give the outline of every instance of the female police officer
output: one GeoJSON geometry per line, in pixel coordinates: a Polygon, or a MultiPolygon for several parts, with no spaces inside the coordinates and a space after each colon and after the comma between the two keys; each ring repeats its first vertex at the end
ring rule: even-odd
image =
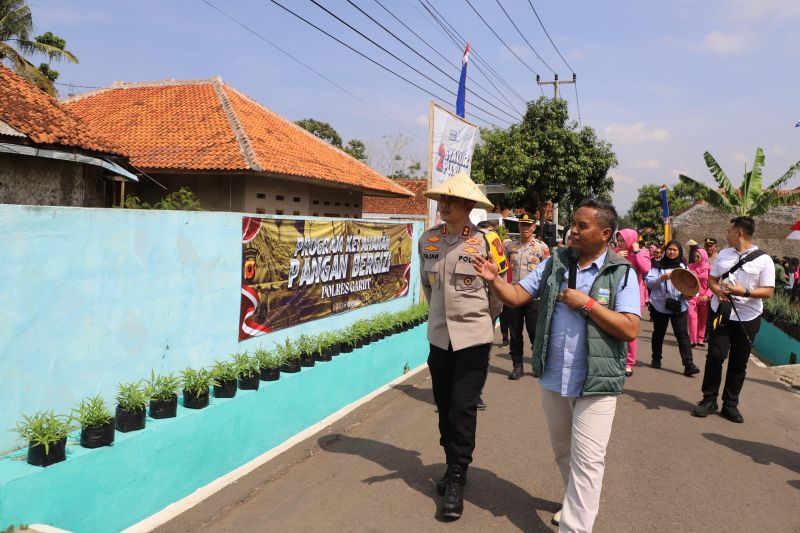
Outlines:
{"type": "Polygon", "coordinates": [[[463,511],[463,489],[475,444],[478,400],[486,378],[489,354],[494,335],[494,323],[503,306],[482,278],[477,276],[471,263],[476,254],[495,261],[501,273],[507,269],[501,241],[495,233],[478,227],[470,222],[469,213],[475,206],[491,209],[492,205],[466,173],[461,173],[424,193],[424,197],[437,201],[442,223],[423,233],[419,242],[422,287],[429,305],[428,336],[430,351],[428,362],[439,420],[440,443],[444,449],[448,466],[445,475],[437,484],[437,491],[444,496],[441,515],[451,518],[459,518],[463,511]]]}

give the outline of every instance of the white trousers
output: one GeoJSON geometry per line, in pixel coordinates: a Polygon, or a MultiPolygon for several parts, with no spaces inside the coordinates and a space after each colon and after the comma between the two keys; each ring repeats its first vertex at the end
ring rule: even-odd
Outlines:
{"type": "Polygon", "coordinates": [[[598,512],[604,472],[604,459],[611,432],[618,396],[593,396],[585,398],[568,398],[541,387],[541,401],[547,420],[552,448],[565,485],[565,493],[560,522],[559,533],[588,533],[592,531],[594,521],[598,512]]]}

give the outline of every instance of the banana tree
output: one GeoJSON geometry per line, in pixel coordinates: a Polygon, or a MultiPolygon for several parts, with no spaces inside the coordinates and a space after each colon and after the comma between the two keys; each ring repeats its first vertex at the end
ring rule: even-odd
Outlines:
{"type": "Polygon", "coordinates": [[[762,148],[757,149],[752,169],[744,174],[742,185],[737,190],[708,150],[704,154],[704,158],[711,173],[720,189],[712,188],[692,178],[681,174],[678,180],[701,192],[710,204],[722,211],[740,216],[755,216],[764,214],[774,207],[786,205],[795,205],[800,203],[800,189],[787,193],[781,194],[781,189],[793,178],[800,168],[800,161],[796,162],[779,178],[766,188],[762,188],[762,172],[765,158],[762,148]]]}

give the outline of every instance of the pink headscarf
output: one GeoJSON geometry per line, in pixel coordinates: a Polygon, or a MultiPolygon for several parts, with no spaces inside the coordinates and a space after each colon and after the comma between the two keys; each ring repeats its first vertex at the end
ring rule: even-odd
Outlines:
{"type": "Polygon", "coordinates": [[[633,252],[632,246],[636,241],[637,243],[638,235],[635,230],[626,228],[618,231],[618,235],[622,238],[626,245],[627,251],[633,252]]]}
{"type": "Polygon", "coordinates": [[[698,248],[695,253],[700,255],[701,259],[702,259],[700,263],[693,262],[688,266],[689,270],[695,272],[699,279],[701,277],[707,278],[709,273],[711,269],[711,265],[708,259],[708,255],[706,251],[702,248],[698,248]]]}

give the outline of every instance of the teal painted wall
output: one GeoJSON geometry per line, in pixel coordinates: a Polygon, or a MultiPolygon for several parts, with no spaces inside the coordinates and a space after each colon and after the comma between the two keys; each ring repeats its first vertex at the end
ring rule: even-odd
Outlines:
{"type": "Polygon", "coordinates": [[[278,382],[262,382],[259,391],[239,391],[234,399],[212,399],[209,407],[200,411],[179,407],[178,418],[162,420],[147,419],[146,430],[125,434],[117,432],[114,447],[89,450],[81,448],[70,438],[67,460],[47,468],[26,465],[23,451],[0,458],[0,531],[13,523],[43,523],[81,533],[112,533],[132,525],[274,447],[304,429],[401,375],[405,366],[413,368],[426,361],[428,349],[424,325],[396,335],[294,374],[282,375],[278,382]]]}
{"type": "MultiPolygon", "coordinates": [[[[0,408],[0,453],[25,445],[6,429],[14,426],[20,414],[49,409],[65,413],[82,398],[100,393],[112,405],[116,384],[149,376],[150,371],[178,371],[187,366],[202,367],[240,350],[269,346],[285,337],[336,329],[377,312],[403,310],[419,300],[418,257],[413,253],[412,284],[408,296],[298,326],[239,343],[237,337],[240,303],[241,213],[124,210],[0,205],[0,373],[4,378],[4,400],[0,408]]],[[[415,222],[415,241],[423,230],[420,222],[415,222]]]]}
{"type": "Polygon", "coordinates": [[[768,321],[762,319],[759,331],[754,342],[754,348],[760,358],[765,360],[774,365],[784,365],[789,364],[789,358],[792,351],[800,357],[800,342],[788,335],[768,321]]]}

